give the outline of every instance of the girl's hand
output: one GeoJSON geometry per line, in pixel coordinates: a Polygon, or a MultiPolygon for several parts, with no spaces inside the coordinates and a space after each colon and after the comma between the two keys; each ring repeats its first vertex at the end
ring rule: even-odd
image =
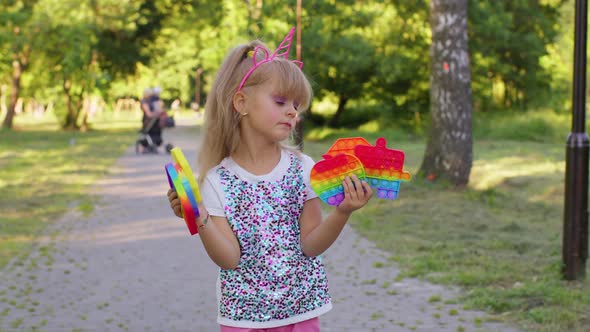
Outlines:
{"type": "Polygon", "coordinates": [[[352,177],[346,177],[343,182],[344,192],[345,197],[341,204],[337,206],[337,209],[345,213],[351,213],[367,204],[373,193],[371,188],[366,181],[360,181],[353,173],[352,177]]]}
{"type": "Polygon", "coordinates": [[[177,194],[173,189],[169,189],[167,193],[167,196],[170,203],[170,206],[176,216],[180,218],[183,218],[181,208],[181,204],[177,194]]]}

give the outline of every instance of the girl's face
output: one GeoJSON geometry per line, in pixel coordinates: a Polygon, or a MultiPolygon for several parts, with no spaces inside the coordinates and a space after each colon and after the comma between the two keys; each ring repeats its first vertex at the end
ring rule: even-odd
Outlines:
{"type": "Polygon", "coordinates": [[[248,112],[247,119],[247,123],[257,132],[268,138],[274,142],[282,141],[288,138],[291,132],[295,127],[297,119],[299,103],[288,96],[282,95],[276,91],[276,84],[273,84],[273,80],[269,80],[254,89],[250,95],[246,110],[248,112]]]}

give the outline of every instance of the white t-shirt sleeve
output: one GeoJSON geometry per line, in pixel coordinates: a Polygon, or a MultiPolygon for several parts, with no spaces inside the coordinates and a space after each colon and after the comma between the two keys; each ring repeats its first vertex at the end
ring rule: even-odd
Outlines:
{"type": "Polygon", "coordinates": [[[311,170],[313,167],[315,163],[311,157],[307,155],[303,154],[302,155],[303,166],[304,174],[304,181],[306,186],[307,196],[307,200],[309,200],[318,197],[318,196],[313,190],[311,186],[310,178],[311,170]]]}
{"type": "Polygon", "coordinates": [[[221,187],[219,183],[218,176],[215,171],[210,171],[207,175],[202,184],[200,189],[203,202],[208,213],[213,216],[225,217],[225,212],[223,206],[223,196],[220,189],[221,187]]]}

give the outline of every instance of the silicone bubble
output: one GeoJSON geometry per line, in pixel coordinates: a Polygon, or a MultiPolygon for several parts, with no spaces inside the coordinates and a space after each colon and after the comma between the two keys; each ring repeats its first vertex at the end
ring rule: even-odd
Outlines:
{"type": "Polygon", "coordinates": [[[312,168],[310,177],[311,187],[321,200],[330,205],[335,206],[339,205],[344,199],[344,190],[342,183],[346,176],[356,175],[359,179],[364,180],[365,176],[364,168],[359,160],[353,155],[344,153],[333,156],[327,154],[323,156],[324,159],[316,163],[312,168]]]}

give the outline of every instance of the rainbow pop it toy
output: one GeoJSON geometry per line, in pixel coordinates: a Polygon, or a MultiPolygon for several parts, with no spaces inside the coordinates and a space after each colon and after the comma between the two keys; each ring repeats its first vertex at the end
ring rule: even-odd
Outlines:
{"type": "Polygon", "coordinates": [[[370,146],[370,143],[362,137],[353,137],[349,138],[338,138],[326,153],[328,155],[335,156],[343,153],[353,155],[355,154],[355,147],[361,145],[366,146],[370,146]]]}
{"type": "Polygon", "coordinates": [[[200,191],[194,177],[191,169],[185,157],[180,148],[176,147],[171,150],[170,152],[176,164],[168,163],[165,166],[168,182],[171,188],[175,190],[181,202],[181,209],[183,217],[191,235],[194,235],[198,233],[198,228],[196,223],[196,219],[199,215],[198,205],[201,201],[200,191]]]}
{"type": "Polygon", "coordinates": [[[403,171],[403,167],[405,155],[403,151],[399,150],[390,149],[386,147],[386,140],[383,138],[377,138],[375,146],[365,145],[357,145],[354,149],[355,156],[360,160],[364,167],[368,182],[371,187],[376,190],[376,194],[378,198],[391,199],[396,199],[398,194],[401,181],[410,181],[411,175],[408,171],[403,171]]]}
{"type": "Polygon", "coordinates": [[[395,200],[398,195],[401,181],[407,181],[411,180],[411,174],[403,170],[403,166],[405,155],[403,151],[386,148],[386,139],[378,138],[374,147],[362,137],[339,138],[330,148],[324,156],[324,160],[319,161],[312,169],[311,176],[311,184],[312,188],[324,202],[330,205],[339,205],[344,198],[342,183],[345,176],[355,174],[361,179],[365,179],[376,192],[378,198],[395,200]]]}
{"type": "Polygon", "coordinates": [[[194,176],[192,170],[181,149],[177,147],[170,150],[170,154],[172,155],[173,159],[176,163],[182,170],[186,177],[195,195],[197,203],[201,202],[202,200],[200,195],[200,191],[194,176]]]}
{"type": "Polygon", "coordinates": [[[342,183],[346,176],[355,175],[360,179],[365,179],[365,172],[360,160],[353,155],[349,154],[340,154],[333,156],[326,154],[323,159],[315,164],[311,171],[310,181],[313,190],[317,193],[321,200],[330,205],[337,206],[344,200],[344,189],[342,183]]]}

